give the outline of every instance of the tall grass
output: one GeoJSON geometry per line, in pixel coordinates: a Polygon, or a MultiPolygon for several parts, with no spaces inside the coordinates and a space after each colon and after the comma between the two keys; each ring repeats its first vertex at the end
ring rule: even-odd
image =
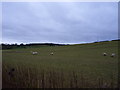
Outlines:
{"type": "Polygon", "coordinates": [[[22,66],[17,66],[17,65],[13,68],[15,68],[15,72],[13,72],[14,77],[12,77],[8,74],[9,70],[10,72],[11,66],[7,65],[3,65],[3,74],[2,72],[3,80],[2,82],[3,88],[92,88],[90,87],[95,88],[114,88],[118,86],[114,83],[113,78],[113,76],[111,76],[111,80],[110,82],[103,80],[103,77],[98,78],[96,81],[91,81],[91,79],[85,76],[83,72],[80,73],[82,74],[78,74],[78,73],[74,71],[64,72],[61,70],[57,70],[53,69],[45,70],[44,69],[38,70],[34,68],[30,68],[22,66]]]}

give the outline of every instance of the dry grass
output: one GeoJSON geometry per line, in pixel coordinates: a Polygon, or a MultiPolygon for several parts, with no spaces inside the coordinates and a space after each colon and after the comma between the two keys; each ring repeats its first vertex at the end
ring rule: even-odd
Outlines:
{"type": "Polygon", "coordinates": [[[37,69],[28,68],[22,67],[17,67],[16,65],[15,70],[13,73],[14,76],[10,76],[8,73],[10,70],[11,66],[5,65],[3,65],[3,88],[22,88],[20,87],[25,88],[113,88],[117,87],[116,85],[113,81],[113,77],[111,77],[111,82],[106,82],[108,81],[103,80],[103,78],[97,78],[97,80],[95,81],[90,81],[89,78],[88,78],[84,75],[85,74],[81,72],[81,73],[79,76],[75,71],[71,71],[68,73],[66,73],[61,70],[61,71],[54,70],[46,71],[42,69],[43,70],[37,71],[37,69]]]}

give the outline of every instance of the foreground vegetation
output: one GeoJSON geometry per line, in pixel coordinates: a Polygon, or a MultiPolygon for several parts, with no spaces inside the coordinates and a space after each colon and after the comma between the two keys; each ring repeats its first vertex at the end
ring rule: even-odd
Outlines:
{"type": "Polygon", "coordinates": [[[34,47],[22,48],[7,50],[3,50],[3,58],[2,56],[3,62],[3,88],[21,88],[19,87],[30,88],[91,88],[89,87],[96,88],[113,88],[118,87],[118,41],[111,41],[109,42],[105,42],[86,44],[77,45],[59,46],[46,46],[34,47]],[[32,51],[37,51],[39,55],[33,55],[29,52],[32,51]],[[110,57],[111,52],[116,54],[116,56],[114,57],[110,57]],[[102,53],[104,52],[108,53],[108,55],[103,57],[102,53]],[[15,70],[12,73],[12,75],[8,73],[13,69],[15,70]],[[51,52],[54,52],[54,55],[50,55],[51,52]]]}

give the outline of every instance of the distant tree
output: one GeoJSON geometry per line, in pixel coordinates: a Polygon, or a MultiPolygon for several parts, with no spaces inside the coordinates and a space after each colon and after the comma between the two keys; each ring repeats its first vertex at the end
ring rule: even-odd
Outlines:
{"type": "Polygon", "coordinates": [[[16,46],[17,46],[17,43],[13,44],[16,46]]]}
{"type": "Polygon", "coordinates": [[[21,42],[20,47],[27,48],[25,46],[27,45],[25,45],[22,43],[21,42]]]}
{"type": "Polygon", "coordinates": [[[24,46],[23,42],[22,44],[21,42],[20,46],[24,46]]]}

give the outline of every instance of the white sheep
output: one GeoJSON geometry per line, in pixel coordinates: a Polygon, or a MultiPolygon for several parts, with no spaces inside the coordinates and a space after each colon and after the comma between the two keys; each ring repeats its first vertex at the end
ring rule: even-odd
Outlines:
{"type": "Polygon", "coordinates": [[[115,53],[113,53],[112,52],[111,57],[114,57],[115,55],[115,53]]]}
{"type": "Polygon", "coordinates": [[[39,53],[37,52],[32,52],[33,55],[37,55],[39,53]]]}
{"type": "Polygon", "coordinates": [[[107,53],[103,53],[103,56],[107,56],[107,53]]]}
{"type": "Polygon", "coordinates": [[[50,55],[53,55],[53,52],[51,52],[50,55]]]}

